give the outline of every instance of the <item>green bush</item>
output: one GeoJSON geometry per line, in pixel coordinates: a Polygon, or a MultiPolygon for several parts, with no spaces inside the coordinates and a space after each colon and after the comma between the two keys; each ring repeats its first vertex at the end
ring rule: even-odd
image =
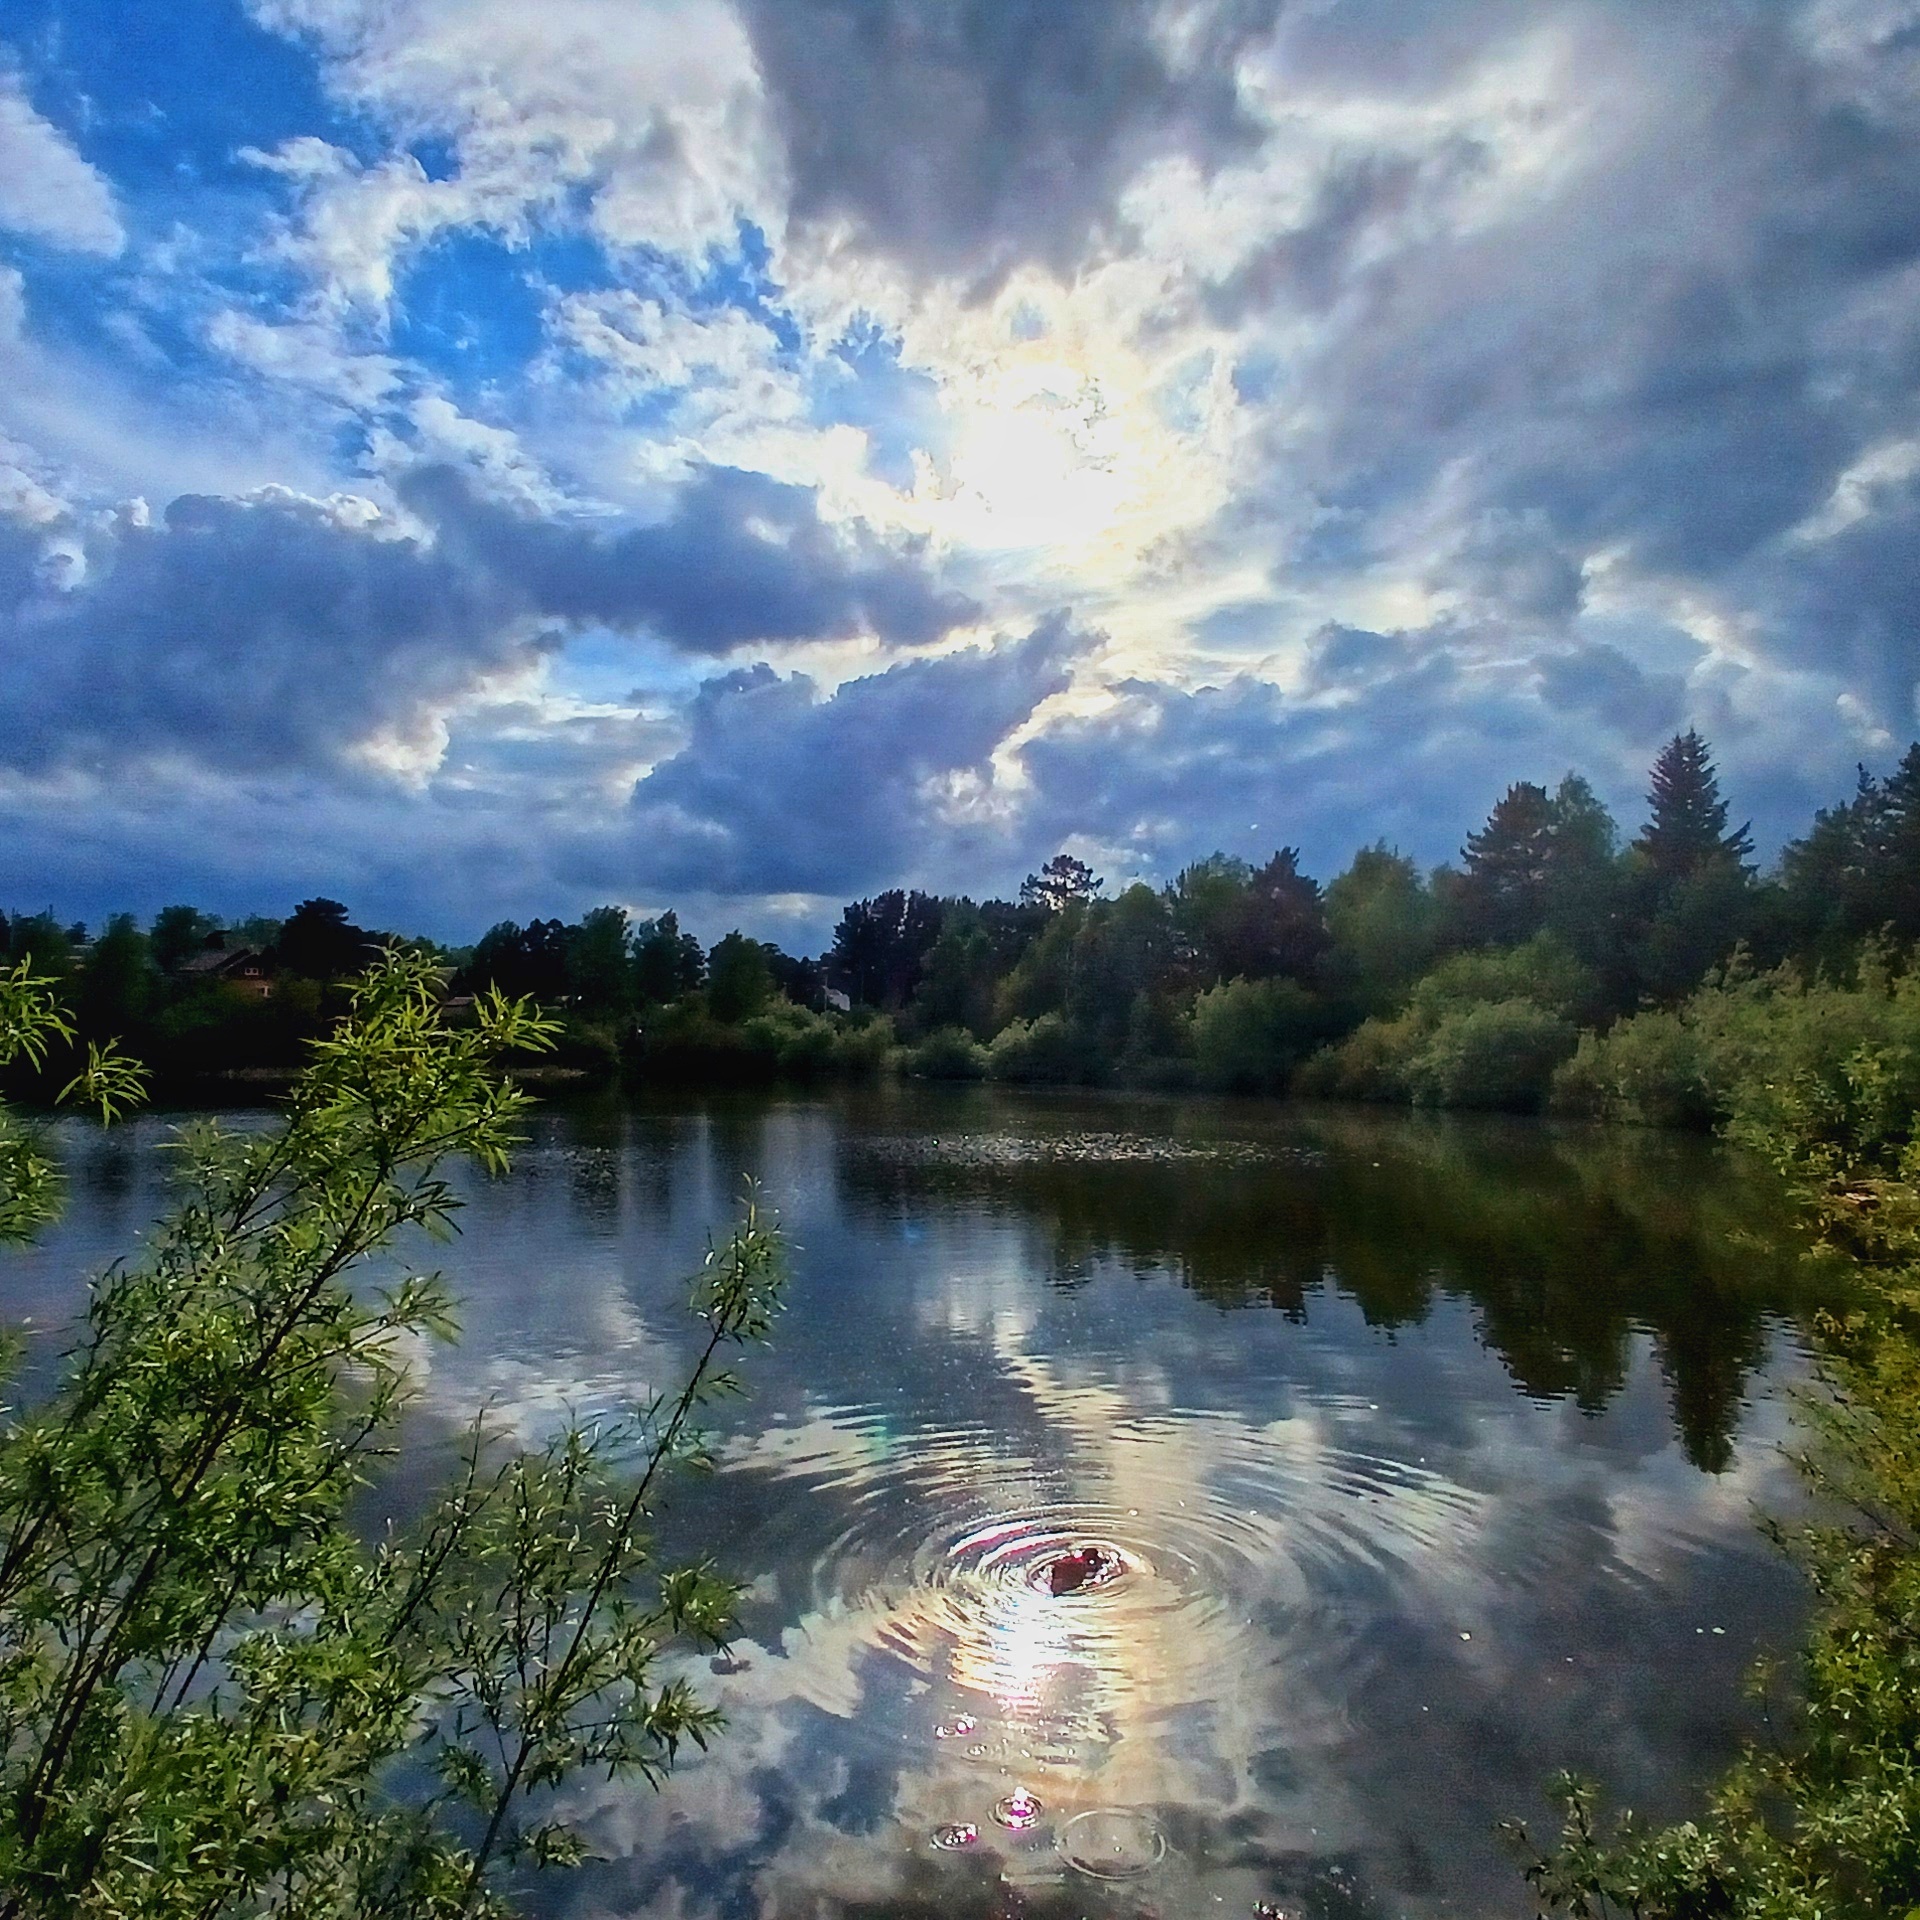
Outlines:
{"type": "Polygon", "coordinates": [[[1412,1098],[1408,1070],[1429,1029],[1425,1022],[1410,1013],[1392,1017],[1370,1017],[1338,1044],[1324,1048],[1301,1065],[1292,1085],[1296,1093],[1335,1099],[1399,1104],[1412,1098]]]}
{"type": "Polygon", "coordinates": [[[1512,948],[1488,948],[1453,954],[1420,979],[1411,990],[1407,1006],[1413,1011],[1436,1020],[1450,1009],[1469,1004],[1522,1001],[1564,1018],[1578,1018],[1593,1000],[1596,990],[1592,974],[1551,934],[1542,934],[1512,948]]]}
{"type": "Polygon", "coordinates": [[[885,1067],[895,1047],[892,1025],[884,1016],[817,1014],[780,997],[766,1002],[757,1013],[736,1024],[716,1019],[699,994],[650,1011],[625,1044],[624,1065],[629,1080],[638,1084],[748,1085],[788,1079],[872,1077],[885,1067]]]}
{"type": "Polygon", "coordinates": [[[992,1080],[1017,1084],[1082,1082],[1096,1077],[1096,1063],[1089,1048],[1059,1014],[1044,1014],[1031,1021],[1013,1020],[996,1035],[987,1050],[987,1074],[992,1080]]]}
{"type": "Polygon", "coordinates": [[[1518,947],[1453,954],[1414,985],[1404,1011],[1391,1018],[1376,1016],[1306,1064],[1295,1083],[1297,1090],[1339,1098],[1523,1111],[1537,1110],[1546,1100],[1556,1068],[1576,1050],[1575,1015],[1594,995],[1593,977],[1553,937],[1543,934],[1518,947]]]}
{"type": "Polygon", "coordinates": [[[898,1040],[893,1021],[883,1013],[862,1010],[848,1016],[828,1015],[834,1034],[831,1057],[834,1072],[848,1078],[870,1079],[888,1069],[898,1057],[898,1040]]]}
{"type": "Polygon", "coordinates": [[[1188,1020],[1196,1083],[1211,1090],[1256,1093],[1282,1091],[1296,1067],[1326,1033],[1327,1019],[1323,1002],[1292,979],[1254,980],[1237,979],[1199,994],[1188,1020]]]}
{"type": "Polygon", "coordinates": [[[988,1052],[963,1027],[950,1026],[937,1029],[915,1046],[907,1050],[903,1058],[904,1070],[915,1077],[944,1080],[977,1080],[984,1077],[988,1068],[988,1052]]]}
{"type": "Polygon", "coordinates": [[[1920,976],[1883,953],[1869,952],[1848,978],[1809,977],[1790,965],[1757,976],[1737,969],[1697,990],[1675,1009],[1647,1011],[1620,1022],[1604,1035],[1588,1036],[1556,1079],[1552,1101],[1556,1109],[1642,1124],[1724,1124],[1738,1132],[1818,1129],[1851,1152],[1892,1128],[1904,1140],[1920,1100],[1920,976]]]}
{"type": "Polygon", "coordinates": [[[1404,1070],[1411,1098],[1416,1105],[1518,1111],[1536,1111],[1546,1098],[1554,1071],[1576,1048],[1576,1031],[1568,1019],[1517,998],[1449,1008],[1426,1033],[1404,1070]]]}
{"type": "Polygon", "coordinates": [[[813,1078],[833,1075],[839,1069],[837,1025],[833,1020],[784,1000],[768,1003],[739,1027],[743,1055],[774,1077],[813,1078]]]}
{"type": "Polygon", "coordinates": [[[1549,1103],[1558,1112],[1652,1126],[1706,1128],[1720,1116],[1708,1084],[1700,1033],[1676,1012],[1657,1010],[1620,1022],[1608,1034],[1582,1033],[1576,1053],[1555,1072],[1549,1103]]]}

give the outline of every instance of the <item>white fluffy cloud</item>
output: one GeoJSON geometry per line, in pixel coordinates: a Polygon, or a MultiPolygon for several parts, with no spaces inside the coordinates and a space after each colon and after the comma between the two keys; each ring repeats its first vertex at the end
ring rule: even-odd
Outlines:
{"type": "Polygon", "coordinates": [[[305,262],[369,299],[385,297],[397,248],[446,225],[473,221],[510,232],[582,195],[596,231],[610,244],[692,253],[730,242],[742,213],[773,219],[775,156],[764,127],[757,76],[741,23],[720,0],[655,0],[637,7],[611,0],[551,0],[536,9],[508,0],[407,0],[377,7],[354,0],[258,0],[253,10],[265,24],[306,37],[324,56],[330,85],[361,111],[374,113],[402,139],[448,141],[458,165],[450,180],[431,181],[417,164],[362,168],[291,149],[281,164],[306,167],[311,194],[290,246],[305,262]]]}
{"type": "Polygon", "coordinates": [[[120,252],[127,239],[109,182],[75,150],[71,140],[33,107],[20,72],[0,63],[0,226],[66,248],[108,256],[120,252]]]}

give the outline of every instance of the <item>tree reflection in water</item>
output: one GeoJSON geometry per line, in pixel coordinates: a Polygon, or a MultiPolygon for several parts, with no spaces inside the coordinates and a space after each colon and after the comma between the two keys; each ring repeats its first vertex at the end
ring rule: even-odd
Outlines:
{"type": "MultiPolygon", "coordinates": [[[[443,1258],[463,1305],[463,1344],[423,1353],[420,1415],[380,1510],[401,1515],[432,1451],[482,1403],[529,1437],[559,1412],[627,1402],[677,1370],[686,1327],[676,1285],[746,1172],[759,1177],[797,1243],[791,1311],[717,1437],[720,1471],[675,1492],[662,1549],[709,1553],[753,1583],[734,1654],[694,1676],[733,1724],[658,1795],[614,1789],[583,1807],[602,1861],[527,1894],[536,1914],[1064,1920],[1067,1915],[1519,1916],[1532,1910],[1493,1822],[1533,1814],[1549,1770],[1575,1764],[1653,1814],[1683,1810],[1747,1725],[1738,1678],[1753,1654],[1793,1635],[1799,1588],[1751,1528],[1751,1503],[1780,1497],[1781,1382],[1795,1377],[1796,1276],[1764,1253],[1769,1192],[1703,1141],[1350,1110],[902,1088],[859,1094],[588,1104],[542,1113],[509,1180],[469,1183],[463,1234],[443,1258]],[[1141,1816],[1165,1848],[1136,1881],[1076,1869],[1057,1842],[1074,1818],[1106,1809],[1141,1816]],[[1122,1575],[1055,1596],[1049,1566],[1094,1542],[1122,1556],[1122,1575]],[[1039,1803],[1028,1825],[994,1817],[1020,1791],[1039,1803]],[[957,1851],[931,1844],[944,1827],[972,1829],[957,1851]]],[[[68,1222],[6,1271],[9,1308],[45,1323],[74,1303],[79,1277],[160,1209],[163,1123],[148,1119],[75,1156],[68,1222]]]]}
{"type": "Polygon", "coordinates": [[[1351,1297],[1372,1327],[1417,1327],[1443,1297],[1471,1302],[1484,1340],[1524,1392],[1599,1412],[1625,1383],[1635,1333],[1650,1335],[1671,1393],[1673,1418],[1692,1462],[1710,1473],[1724,1470],[1745,1384],[1766,1358],[1769,1322],[1809,1306],[1804,1281],[1775,1245],[1779,1198],[1757,1168],[1737,1173],[1721,1148],[1691,1137],[1499,1120],[1217,1102],[1029,1100],[1011,1133],[1001,1122],[1005,1100],[969,1093],[944,1108],[938,1133],[849,1135],[840,1170],[848,1203],[899,1216],[932,1200],[981,1202],[1044,1224],[1050,1235],[1049,1280],[1067,1289],[1116,1263],[1142,1275],[1164,1271],[1220,1307],[1269,1306],[1302,1321],[1316,1291],[1351,1297]],[[1115,1130],[1132,1112],[1143,1124],[1144,1139],[1115,1130]]]}

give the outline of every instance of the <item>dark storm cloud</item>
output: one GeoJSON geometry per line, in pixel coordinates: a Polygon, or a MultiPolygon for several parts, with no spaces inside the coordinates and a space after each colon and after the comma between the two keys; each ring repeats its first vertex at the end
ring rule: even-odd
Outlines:
{"type": "Polygon", "coordinates": [[[1207,286],[1202,297],[1210,318],[1232,327],[1283,300],[1293,307],[1325,312],[1344,292],[1356,250],[1376,222],[1399,215],[1409,207],[1425,172],[1469,169],[1482,159],[1480,148],[1469,142],[1452,142],[1433,155],[1367,154],[1335,161],[1318,182],[1307,217],[1260,246],[1223,279],[1207,286]]]}
{"type": "Polygon", "coordinates": [[[0,702],[9,714],[0,760],[26,770],[176,756],[231,770],[327,765],[380,729],[405,729],[485,676],[523,660],[545,627],[591,622],[653,634],[690,653],[719,653],[745,641],[797,642],[869,632],[898,643],[929,640],[972,609],[934,587],[917,558],[824,526],[809,491],[718,468],[697,474],[659,524],[612,531],[578,520],[545,519],[483,500],[460,474],[445,468],[415,476],[405,492],[436,537],[398,536],[362,511],[279,492],[242,499],[183,496],[154,524],[126,515],[106,524],[58,529],[85,562],[41,557],[41,532],[0,523],[0,702]]]}
{"type": "Polygon", "coordinates": [[[68,803],[0,789],[0,828],[14,873],[58,874],[68,910],[93,917],[131,905],[146,913],[185,893],[227,913],[280,910],[304,892],[346,899],[371,922],[468,940],[493,919],[579,911],[604,900],[677,905],[723,928],[739,922],[802,947],[823,940],[846,897],[1003,865],[1008,817],[991,804],[992,754],[1043,700],[1066,687],[1071,661],[1093,642],[1056,617],[1022,638],[903,663],[824,692],[809,677],[758,666],[707,680],[683,714],[684,738],[615,811],[568,783],[528,781],[485,795],[437,781],[415,795],[374,780],[351,783],[326,770],[234,779],[165,768],[141,782],[104,782],[77,818],[68,803]],[[818,895],[794,920],[766,896],[818,895]]]}
{"type": "Polygon", "coordinates": [[[704,467],[681,489],[669,518],[654,525],[613,531],[484,500],[457,469],[441,467],[418,474],[402,489],[405,500],[436,526],[439,548],[491,573],[546,617],[622,627],[645,626],[691,653],[723,653],[740,644],[807,641],[867,632],[899,645],[927,643],[979,611],[971,602],[934,586],[917,554],[894,551],[863,528],[847,534],[822,522],[813,490],[740,469],[704,467]]]}
{"type": "MultiPolygon", "coordinates": [[[[791,167],[781,237],[846,227],[845,285],[876,263],[983,287],[1022,261],[1072,272],[1158,234],[1124,231],[1115,209],[1144,166],[1174,156],[1212,171],[1212,192],[1143,272],[1095,290],[1099,311],[1148,286],[1133,317],[1152,354],[1238,353],[1232,507],[1169,561],[1089,582],[1091,597],[1168,587],[1190,608],[1230,574],[1231,603],[1191,630],[1201,647],[1267,652],[1321,620],[1290,692],[1251,677],[1197,690],[1171,613],[1167,652],[1107,710],[1058,723],[1024,750],[1031,787],[995,787],[990,756],[1070,670],[1064,632],[878,672],[831,692],[764,667],[713,679],[683,717],[650,700],[649,724],[689,733],[624,808],[604,797],[661,748],[531,712],[452,777],[410,800],[370,792],[346,750],[387,728],[404,731],[568,628],[609,625],[703,660],[855,634],[920,646],[977,614],[921,551],[823,518],[811,491],[723,467],[696,471],[652,525],[500,502],[451,469],[405,483],[420,529],[291,494],[181,499],[159,520],[0,525],[0,769],[127,768],[110,816],[132,873],[163,843],[182,872],[198,853],[167,809],[180,762],[284,793],[274,829],[315,888],[354,897],[356,862],[401,898],[417,852],[449,899],[545,912],[542,890],[845,894],[910,879],[979,889],[1084,836],[1162,871],[1217,842],[1255,853],[1300,840],[1323,871],[1381,833],[1435,859],[1452,851],[1506,782],[1583,768],[1629,816],[1660,733],[1697,721],[1713,738],[1736,810],[1774,840],[1845,790],[1852,760],[1911,738],[1920,655],[1920,496],[1900,448],[1920,438],[1920,54],[1865,6],[1746,0],[1665,9],[1613,0],[1227,0],[741,0],[791,167]],[[1340,623],[1379,619],[1424,592],[1439,615],[1424,631],[1383,634],[1340,623]],[[1275,591],[1243,598],[1266,563],[1275,591]]],[[[857,423],[896,478],[942,420],[937,360],[902,368],[899,346],[823,379],[818,418],[857,423]]],[[[52,816],[10,841],[17,870],[55,876],[90,828],[52,816]]],[[[293,857],[246,837],[261,808],[236,800],[201,836],[230,835],[235,873],[293,857]]],[[[960,553],[954,567],[1030,607],[1044,590],[1004,559],[960,553]]]]}
{"type": "Polygon", "coordinates": [[[1496,509],[1484,513],[1465,529],[1455,551],[1435,573],[1435,585],[1451,586],[1463,594],[1471,608],[1489,617],[1542,626],[1556,626],[1569,621],[1581,610],[1582,571],[1539,512],[1517,513],[1496,509]]]}
{"type": "Polygon", "coordinates": [[[1361,683],[1376,683],[1406,666],[1411,658],[1407,637],[1330,623],[1311,638],[1307,650],[1304,690],[1310,693],[1361,683]]]}
{"type": "MultiPolygon", "coordinates": [[[[1160,874],[1215,848],[1260,855],[1283,843],[1301,844],[1316,871],[1334,871],[1357,845],[1383,835],[1428,859],[1444,857],[1485,806],[1490,767],[1510,764],[1515,748],[1504,742],[1490,756],[1488,737],[1517,716],[1480,698],[1469,719],[1460,664],[1442,648],[1418,658],[1402,654],[1398,669],[1369,678],[1366,692],[1341,704],[1305,704],[1265,681],[1248,675],[1189,691],[1149,680],[1128,682],[1108,711],[1070,719],[1027,746],[1024,757],[1036,791],[1028,832],[1034,846],[1080,837],[1125,855],[1141,872],[1160,874]]],[[[1356,656],[1362,636],[1347,633],[1334,644],[1356,656]]]]}
{"type": "Polygon", "coordinates": [[[87,572],[78,584],[57,587],[16,564],[0,580],[0,702],[9,716],[0,753],[14,767],[37,770],[72,762],[110,767],[149,757],[195,759],[226,768],[304,766],[328,762],[368,733],[459,692],[476,674],[506,664],[518,642],[492,581],[408,539],[383,539],[328,505],[276,493],[245,501],[184,495],[151,525],[128,518],[82,532],[87,572]]]}
{"type": "Polygon", "coordinates": [[[1873,489],[1858,518],[1823,538],[1787,543],[1756,570],[1768,616],[1762,638],[1774,653],[1846,680],[1902,739],[1913,736],[1916,720],[1916,687],[1920,682],[1920,482],[1910,477],[1873,489]]]}
{"type": "Polygon", "coordinates": [[[1685,705],[1685,682],[1677,673],[1646,673],[1617,649],[1602,643],[1542,656],[1538,663],[1543,700],[1557,712],[1590,716],[1626,738],[1651,742],[1681,729],[1685,705]]]}
{"type": "Polygon", "coordinates": [[[824,699],[812,679],[759,666],[707,682],[693,703],[686,746],[647,775],[634,792],[633,859],[649,884],[733,893],[858,893],[939,874],[944,866],[994,840],[997,829],[968,823],[966,801],[992,780],[991,755],[1045,698],[1066,688],[1071,658],[1088,643],[1060,619],[1052,619],[1019,641],[903,663],[882,673],[845,683],[824,699]]]}
{"type": "MultiPolygon", "coordinates": [[[[1473,633],[1440,629],[1389,635],[1330,626],[1311,643],[1299,694],[1248,674],[1190,690],[1146,679],[1123,683],[1112,707],[1063,720],[1022,750],[1034,792],[1019,829],[1029,855],[1077,838],[1130,870],[1158,877],[1214,848],[1256,858],[1285,843],[1301,846],[1309,869],[1325,877],[1343,867],[1357,847],[1383,837],[1426,863],[1450,858],[1512,779],[1554,783],[1569,769],[1587,774],[1632,832],[1640,823],[1646,770],[1663,737],[1693,721],[1705,724],[1719,747],[1742,742],[1723,703],[1697,695],[1690,703],[1679,676],[1644,672],[1616,649],[1600,645],[1516,655],[1490,651],[1473,633]]],[[[1751,776],[1728,773],[1728,794],[1770,847],[1805,826],[1811,795],[1841,792],[1855,749],[1837,737],[1821,749],[1828,764],[1797,771],[1750,752],[1751,776]]]]}
{"type": "Polygon", "coordinates": [[[1153,32],[1162,9],[1151,0],[747,0],[743,8],[787,147],[793,213],[804,222],[849,222],[860,236],[917,271],[989,279],[1028,259],[1068,270],[1111,222],[1117,196],[1147,159],[1177,151],[1206,166],[1255,145],[1256,130],[1240,109],[1233,78],[1234,57],[1276,10],[1258,0],[1201,9],[1189,44],[1176,60],[1153,32]]]}

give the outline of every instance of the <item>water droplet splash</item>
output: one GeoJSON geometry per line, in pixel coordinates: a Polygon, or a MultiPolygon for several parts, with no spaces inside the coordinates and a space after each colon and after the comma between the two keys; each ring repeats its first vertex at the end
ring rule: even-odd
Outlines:
{"type": "Polygon", "coordinates": [[[1021,1788],[996,1803],[993,1809],[993,1816],[997,1823],[1011,1830],[1023,1831],[1035,1826],[1042,1811],[1041,1801],[1027,1789],[1021,1788]]]}
{"type": "Polygon", "coordinates": [[[931,1836],[931,1844],[939,1851],[959,1851],[973,1847],[979,1841],[979,1830],[975,1824],[967,1822],[952,1822],[936,1828],[931,1836]]]}
{"type": "MultiPolygon", "coordinates": [[[[1157,1737],[1165,1724],[1223,1701],[1263,1673],[1284,1677],[1293,1706],[1289,1737],[1303,1748],[1348,1737],[1351,1663],[1366,1656],[1343,1595],[1470,1549],[1479,1498],[1407,1463],[1358,1451],[1315,1448],[1310,1472],[1292,1450],[1305,1439],[1194,1414],[1139,1412],[1102,1431],[1124,1498],[1062,1497],[1050,1470],[1000,1461],[1004,1437],[974,1423],[916,1433],[912,1448],[897,1447],[883,1409],[839,1410],[832,1432],[862,1442],[853,1469],[840,1451],[782,1453],[779,1472],[830,1494],[848,1522],[831,1540],[806,1539],[814,1558],[801,1606],[841,1621],[924,1688],[920,1738],[936,1740],[943,1765],[990,1766],[997,1758],[1020,1770],[978,1801],[980,1814],[1020,1777],[1047,1793],[1047,1771],[1097,1767],[1118,1737],[1157,1737]],[[1080,1586],[1054,1592],[1055,1565],[1073,1559],[1086,1576],[1080,1586]],[[1188,1463],[1198,1447],[1211,1464],[1198,1492],[1188,1463]]],[[[798,1662],[795,1678],[805,1698],[844,1720],[858,1711],[840,1665],[798,1662]]]]}

